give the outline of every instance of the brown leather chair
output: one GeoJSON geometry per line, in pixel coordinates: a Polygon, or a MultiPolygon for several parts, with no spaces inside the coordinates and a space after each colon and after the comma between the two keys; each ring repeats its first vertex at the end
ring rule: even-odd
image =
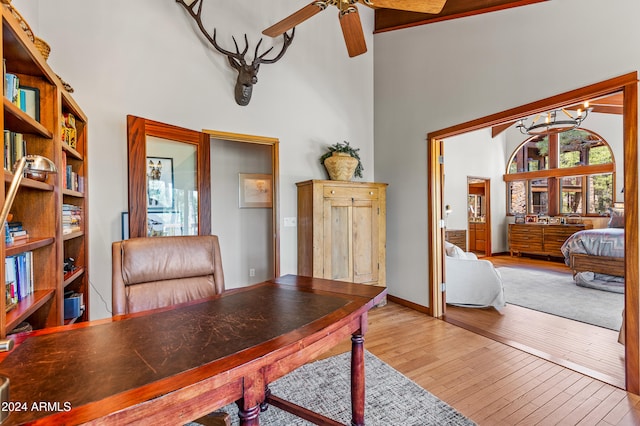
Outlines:
{"type": "MultiPolygon", "coordinates": [[[[112,293],[113,315],[138,312],[204,298],[224,292],[224,279],[218,237],[212,236],[189,236],[137,238],[112,243],[112,293]]],[[[204,426],[227,426],[231,424],[229,414],[222,412],[215,412],[194,421],[204,426]]]]}
{"type": "Polygon", "coordinates": [[[207,236],[187,236],[136,238],[112,243],[112,291],[113,315],[138,312],[204,298],[224,292],[224,279],[218,237],[213,235],[207,236]]]}

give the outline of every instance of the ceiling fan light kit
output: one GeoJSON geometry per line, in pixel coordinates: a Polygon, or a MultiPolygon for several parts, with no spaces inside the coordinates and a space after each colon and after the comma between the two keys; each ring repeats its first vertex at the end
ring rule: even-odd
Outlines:
{"type": "Polygon", "coordinates": [[[530,124],[526,126],[524,118],[519,120],[516,126],[522,134],[537,136],[542,136],[559,133],[571,130],[579,127],[583,121],[587,118],[588,114],[592,109],[586,101],[584,105],[584,110],[580,108],[576,110],[576,115],[574,116],[564,108],[553,110],[546,113],[536,115],[530,124]],[[544,121],[538,122],[544,116],[544,121]],[[564,114],[565,117],[559,114],[564,114]]]}
{"type": "Polygon", "coordinates": [[[291,29],[322,11],[330,5],[335,6],[339,9],[339,19],[349,57],[359,56],[367,51],[365,38],[356,4],[360,3],[371,8],[386,8],[414,12],[436,14],[441,12],[447,0],[317,0],[307,5],[263,31],[263,34],[272,37],[276,37],[291,29]]]}

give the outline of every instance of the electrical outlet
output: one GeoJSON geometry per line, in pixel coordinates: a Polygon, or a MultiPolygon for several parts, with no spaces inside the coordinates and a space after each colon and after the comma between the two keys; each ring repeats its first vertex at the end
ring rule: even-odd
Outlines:
{"type": "Polygon", "coordinates": [[[254,268],[250,268],[249,271],[249,276],[251,277],[255,277],[255,270],[254,268]]]}
{"type": "Polygon", "coordinates": [[[284,220],[284,227],[293,227],[297,226],[297,218],[295,217],[285,217],[284,220]]]}

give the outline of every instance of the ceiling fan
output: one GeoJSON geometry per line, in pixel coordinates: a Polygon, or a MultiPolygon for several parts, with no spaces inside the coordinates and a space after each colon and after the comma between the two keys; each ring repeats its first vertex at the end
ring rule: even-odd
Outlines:
{"type": "Polygon", "coordinates": [[[325,9],[330,5],[336,6],[339,10],[339,18],[348,53],[352,57],[365,53],[367,49],[364,35],[356,4],[361,3],[372,8],[386,8],[414,12],[436,14],[440,12],[447,0],[318,0],[311,3],[263,31],[266,36],[277,37],[325,9]]]}

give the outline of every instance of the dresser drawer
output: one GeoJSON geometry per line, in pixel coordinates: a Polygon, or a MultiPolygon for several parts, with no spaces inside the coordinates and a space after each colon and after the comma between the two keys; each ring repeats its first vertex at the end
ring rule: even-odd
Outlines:
{"type": "Polygon", "coordinates": [[[543,252],[543,246],[541,241],[513,241],[513,239],[510,243],[510,250],[518,252],[520,251],[525,252],[532,252],[530,253],[539,252],[543,252]]]}
{"type": "Polygon", "coordinates": [[[378,199],[378,188],[362,188],[331,186],[328,185],[323,187],[323,194],[325,198],[345,198],[361,200],[371,200],[378,199]]]}

